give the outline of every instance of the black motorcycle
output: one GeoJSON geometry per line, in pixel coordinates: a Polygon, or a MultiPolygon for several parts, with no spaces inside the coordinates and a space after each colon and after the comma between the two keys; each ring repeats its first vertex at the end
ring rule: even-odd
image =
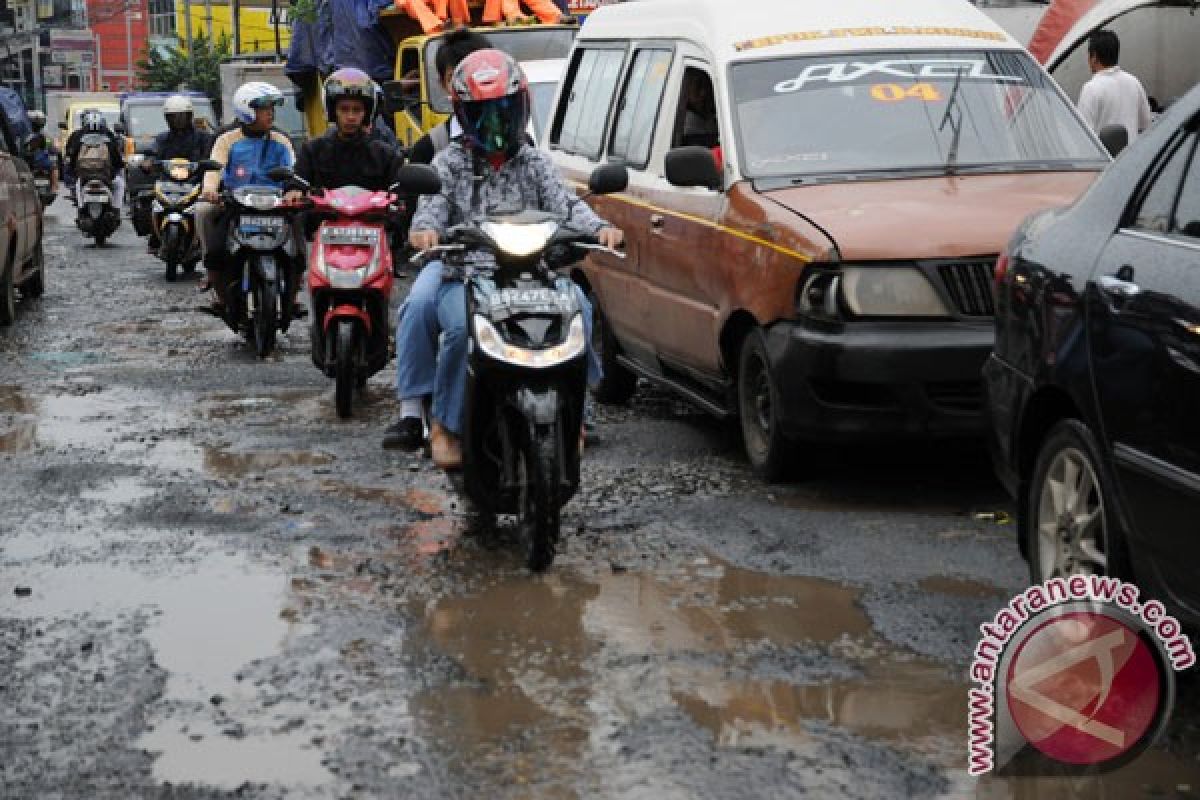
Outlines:
{"type": "Polygon", "coordinates": [[[40,133],[29,134],[24,144],[24,152],[33,176],[35,188],[43,208],[49,207],[55,199],[55,194],[51,189],[51,174],[53,169],[51,165],[43,162],[43,158],[47,161],[51,161],[54,157],[48,153],[48,143],[44,134],[40,133]]]}
{"type": "Polygon", "coordinates": [[[226,249],[228,257],[230,281],[226,288],[225,322],[232,330],[245,336],[260,357],[266,357],[275,349],[277,331],[287,331],[293,317],[293,309],[290,304],[292,271],[288,266],[296,260],[300,245],[293,231],[291,215],[297,210],[283,203],[283,190],[269,186],[245,186],[222,194],[223,204],[233,212],[228,231],[226,249]]]}
{"type": "MultiPolygon", "coordinates": [[[[478,511],[516,515],[528,550],[527,563],[532,571],[542,571],[551,565],[559,542],[560,511],[579,488],[582,420],[586,389],[586,335],[575,287],[565,267],[578,261],[587,249],[620,254],[600,246],[593,235],[576,230],[557,216],[535,210],[490,217],[477,225],[457,226],[448,232],[447,243],[432,250],[448,260],[481,250],[495,257],[494,267],[468,266],[465,296],[468,334],[470,338],[463,438],[463,489],[478,511]]],[[[623,191],[629,178],[623,166],[611,165],[598,168],[591,176],[590,189],[593,195],[623,191]]]]}
{"type": "Polygon", "coordinates": [[[193,272],[201,257],[201,247],[195,224],[194,207],[199,198],[204,172],[221,168],[220,163],[210,160],[195,162],[185,159],[170,159],[154,165],[160,175],[153,187],[153,199],[151,207],[151,222],[157,230],[159,241],[158,257],[164,262],[166,281],[174,281],[180,268],[189,273],[193,272]]]}

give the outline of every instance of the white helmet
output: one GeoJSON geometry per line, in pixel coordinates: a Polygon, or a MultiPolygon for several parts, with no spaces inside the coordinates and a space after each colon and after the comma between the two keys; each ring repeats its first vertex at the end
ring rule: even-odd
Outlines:
{"type": "Polygon", "coordinates": [[[86,109],[81,116],[81,128],[86,131],[97,132],[107,129],[106,121],[103,115],[97,109],[86,109]]]}
{"type": "Polygon", "coordinates": [[[181,113],[194,113],[194,107],[190,98],[183,95],[172,95],[165,100],[162,110],[164,114],[181,113]]]}
{"type": "Polygon", "coordinates": [[[254,122],[256,117],[256,109],[282,105],[284,101],[284,97],[278,88],[266,82],[255,81],[244,84],[236,90],[233,99],[233,109],[234,115],[238,122],[248,125],[254,122]]]}

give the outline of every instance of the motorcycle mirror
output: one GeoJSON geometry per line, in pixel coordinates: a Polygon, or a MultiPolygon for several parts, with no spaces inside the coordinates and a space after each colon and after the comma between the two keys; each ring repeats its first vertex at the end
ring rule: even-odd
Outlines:
{"type": "Polygon", "coordinates": [[[215,171],[223,169],[224,165],[213,159],[205,159],[198,162],[198,165],[202,171],[215,171]]]}
{"type": "Polygon", "coordinates": [[[439,194],[442,188],[439,175],[432,167],[422,164],[406,164],[399,170],[395,185],[399,191],[406,194],[425,195],[439,194]]]}
{"type": "Polygon", "coordinates": [[[290,167],[282,166],[278,166],[269,170],[267,174],[271,180],[279,182],[286,182],[295,179],[294,171],[290,167]]]}
{"type": "Polygon", "coordinates": [[[629,178],[628,171],[624,165],[618,164],[606,164],[595,168],[589,178],[589,194],[607,194],[623,192],[627,188],[629,178]]]}

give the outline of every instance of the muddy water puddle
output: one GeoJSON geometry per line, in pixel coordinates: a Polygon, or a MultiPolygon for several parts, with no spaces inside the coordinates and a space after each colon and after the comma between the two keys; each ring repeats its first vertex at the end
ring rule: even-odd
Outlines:
{"type": "Polygon", "coordinates": [[[247,781],[319,786],[334,779],[320,764],[321,752],[302,737],[275,735],[280,719],[253,720],[256,690],[239,682],[237,672],[248,664],[279,655],[292,637],[308,633],[280,617],[289,589],[287,576],[279,569],[221,553],[213,553],[189,565],[151,572],[110,564],[79,564],[61,567],[32,563],[4,568],[4,596],[0,598],[3,615],[30,619],[81,616],[113,618],[131,613],[145,613],[146,627],[141,636],[152,647],[154,663],[168,673],[164,695],[148,709],[148,729],[136,745],[155,756],[154,777],[174,784],[193,783],[232,789],[247,781]],[[222,734],[221,726],[196,715],[195,708],[208,708],[214,696],[220,696],[229,714],[245,714],[249,721],[243,734],[235,739],[222,734]],[[30,596],[18,599],[11,595],[10,582],[31,588],[30,596]]]}

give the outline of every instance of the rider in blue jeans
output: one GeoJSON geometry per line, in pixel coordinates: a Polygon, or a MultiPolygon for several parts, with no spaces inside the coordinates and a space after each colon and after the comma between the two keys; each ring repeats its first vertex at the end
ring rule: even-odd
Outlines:
{"type": "MultiPolygon", "coordinates": [[[[422,197],[411,226],[410,243],[419,251],[435,247],[450,227],[470,219],[476,220],[501,211],[535,209],[557,214],[575,228],[593,233],[601,244],[616,248],[624,240],[621,232],[597,216],[564,182],[547,154],[528,144],[525,134],[529,111],[528,85],[518,65],[500,50],[482,50],[469,55],[455,70],[451,95],[463,136],[437,155],[432,163],[442,182],[441,194],[422,197]]],[[[414,284],[397,334],[398,384],[403,416],[420,417],[420,399],[432,390],[434,421],[431,440],[434,462],[449,470],[461,465],[460,435],[465,398],[467,333],[462,268],[439,263],[427,265],[414,284]],[[426,365],[433,363],[439,330],[444,339],[431,386],[426,365]]],[[[600,378],[600,365],[589,345],[588,382],[594,385],[600,378]]],[[[590,345],[591,309],[581,291],[577,290],[590,345]]],[[[490,256],[478,253],[465,256],[469,263],[488,263],[490,256]]]]}

